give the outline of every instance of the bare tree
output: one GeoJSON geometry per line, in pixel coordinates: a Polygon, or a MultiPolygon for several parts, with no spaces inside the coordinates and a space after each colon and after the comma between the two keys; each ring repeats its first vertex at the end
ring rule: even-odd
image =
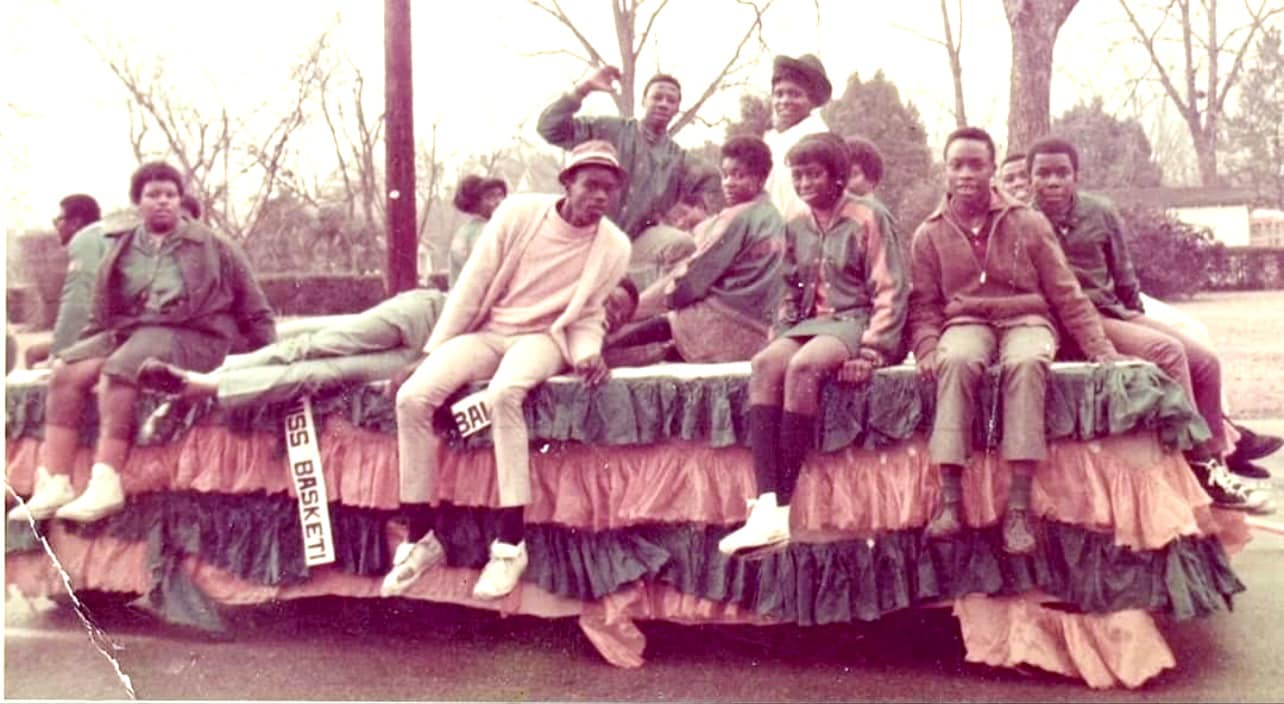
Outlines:
{"type": "Polygon", "coordinates": [[[311,49],[291,71],[292,96],[280,115],[270,118],[269,127],[256,138],[250,134],[249,120],[233,119],[225,105],[212,114],[193,105],[168,80],[158,61],[149,71],[123,51],[110,53],[99,47],[99,54],[127,92],[130,123],[129,140],[136,158],[141,161],[162,154],[176,162],[213,224],[229,235],[242,239],[252,236],[263,213],[263,207],[277,189],[293,137],[305,122],[306,107],[315,88],[321,43],[311,49]],[[232,193],[232,182],[253,184],[250,197],[242,199],[232,193]]]}
{"type": "Polygon", "coordinates": [[[1010,151],[1021,151],[1048,132],[1050,126],[1050,97],[1053,51],[1058,32],[1079,0],[1002,0],[1012,36],[1012,64],[1011,68],[1008,125],[1008,143],[1010,151]]]}
{"type": "Polygon", "coordinates": [[[1249,16],[1249,22],[1221,35],[1218,26],[1218,0],[1198,0],[1198,9],[1191,0],[1166,0],[1159,19],[1149,31],[1136,13],[1136,1],[1118,0],[1139,40],[1149,56],[1158,81],[1186,124],[1197,158],[1201,183],[1205,186],[1221,185],[1217,156],[1218,139],[1226,98],[1240,77],[1244,59],[1255,37],[1271,17],[1284,12],[1284,4],[1262,0],[1254,7],[1250,0],[1244,0],[1244,7],[1249,16]],[[1174,13],[1183,53],[1182,74],[1175,78],[1161,59],[1157,45],[1165,39],[1174,13]],[[1196,28],[1195,9],[1203,10],[1206,34],[1196,28]],[[1225,59],[1232,61],[1229,70],[1222,74],[1225,59]],[[1199,80],[1201,69],[1205,79],[1201,87],[1199,80]],[[1197,56],[1196,47],[1202,50],[1203,57],[1197,56]]]}
{"type": "Polygon", "coordinates": [[[962,0],[958,0],[956,10],[958,24],[957,37],[953,32],[946,0],[941,0],[940,5],[945,39],[943,43],[949,59],[954,88],[955,104],[955,116],[957,126],[962,127],[968,124],[966,113],[963,89],[961,54],[963,35],[963,19],[962,0]]]}
{"type": "Polygon", "coordinates": [[[428,144],[419,148],[417,169],[424,177],[417,180],[420,216],[416,232],[419,240],[423,241],[433,207],[439,199],[440,182],[444,167],[437,157],[438,151],[437,133],[438,125],[435,121],[430,128],[430,138],[428,144]]]}
{"type": "MultiPolygon", "coordinates": [[[[526,0],[529,4],[552,17],[572,34],[584,53],[561,49],[536,53],[569,55],[594,68],[610,64],[617,65],[621,72],[620,90],[612,96],[620,116],[633,117],[636,100],[638,58],[647,47],[647,42],[658,18],[670,4],[670,0],[611,0],[619,61],[613,63],[582,30],[574,17],[567,13],[558,0],[526,0]],[[646,11],[642,9],[644,5],[651,5],[646,11]]],[[[720,90],[744,84],[741,77],[751,63],[745,55],[746,47],[756,38],[759,52],[766,48],[761,32],[763,15],[776,0],[735,0],[735,4],[753,13],[735,49],[716,75],[671,125],[670,134],[675,133],[696,119],[699,111],[706,101],[720,90]]]]}
{"type": "Polygon", "coordinates": [[[954,90],[954,105],[953,112],[957,126],[962,127],[968,124],[966,113],[963,87],[961,55],[963,36],[963,0],[957,0],[955,13],[957,17],[957,33],[952,25],[947,0],[940,0],[940,12],[943,24],[943,39],[920,32],[912,28],[901,25],[895,25],[900,29],[939,46],[945,49],[950,67],[954,90]]]}

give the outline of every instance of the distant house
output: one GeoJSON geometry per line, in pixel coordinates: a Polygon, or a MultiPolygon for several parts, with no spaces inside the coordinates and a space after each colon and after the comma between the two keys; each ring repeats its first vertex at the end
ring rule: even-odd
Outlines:
{"type": "Polygon", "coordinates": [[[1174,187],[1109,189],[1102,192],[1119,206],[1141,205],[1165,210],[1178,219],[1191,225],[1208,228],[1216,240],[1227,246],[1241,247],[1255,244],[1253,237],[1252,212],[1253,191],[1249,189],[1230,188],[1174,187]]]}
{"type": "Polygon", "coordinates": [[[1258,208],[1251,212],[1251,242],[1253,246],[1284,248],[1284,210],[1258,208]]]}

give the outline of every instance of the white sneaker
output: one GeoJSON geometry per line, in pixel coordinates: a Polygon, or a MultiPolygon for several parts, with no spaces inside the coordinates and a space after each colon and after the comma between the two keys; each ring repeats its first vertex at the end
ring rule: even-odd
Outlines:
{"type": "Polygon", "coordinates": [[[117,512],[126,504],[123,488],[119,475],[112,467],[103,463],[95,463],[92,468],[90,480],[84,492],[74,500],[58,509],[55,514],[56,518],[84,523],[92,522],[117,512]]]}
{"type": "Polygon", "coordinates": [[[507,544],[495,540],[490,547],[490,558],[473,589],[473,598],[486,600],[499,599],[509,594],[515,588],[520,577],[528,565],[528,556],[524,541],[516,545],[507,544]]]}
{"type": "Polygon", "coordinates": [[[721,539],[718,546],[721,553],[729,556],[750,557],[763,557],[786,547],[790,539],[790,506],[777,506],[776,501],[761,498],[748,500],[750,512],[745,525],[721,539]]]}
{"type": "Polygon", "coordinates": [[[43,520],[52,517],[58,509],[76,498],[68,474],[50,474],[44,466],[36,469],[34,490],[31,497],[8,512],[7,519],[13,521],[43,520]]]}
{"type": "Polygon", "coordinates": [[[392,570],[385,576],[380,589],[380,596],[385,597],[401,596],[430,569],[445,558],[444,548],[431,530],[422,538],[415,542],[401,542],[395,551],[392,570]]]}

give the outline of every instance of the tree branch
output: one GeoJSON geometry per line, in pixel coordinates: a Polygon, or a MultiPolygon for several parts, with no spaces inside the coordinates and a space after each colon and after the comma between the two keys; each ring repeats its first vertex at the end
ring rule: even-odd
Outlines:
{"type": "MultiPolygon", "coordinates": [[[[1154,35],[1148,35],[1129,6],[1126,0],[1119,0],[1120,5],[1126,14],[1148,54],[1153,67],[1158,72],[1159,80],[1165,91],[1177,106],[1183,117],[1189,120],[1189,111],[1183,98],[1172,81],[1167,71],[1158,57],[1155,47],[1154,35]]],[[[1166,19],[1168,10],[1165,10],[1166,19]]],[[[1156,29],[1155,35],[1160,31],[1156,29]]],[[[1173,3],[1169,3],[1170,9],[1173,3]]]]}
{"type": "Polygon", "coordinates": [[[695,115],[707,100],[717,91],[728,74],[739,60],[745,46],[756,33],[762,46],[766,46],[762,36],[762,17],[775,1],[769,0],[762,4],[748,0],[737,0],[737,4],[751,8],[754,13],[754,18],[745,32],[732,56],[717,75],[708,85],[696,102],[682,114],[670,129],[670,134],[674,134],[686,125],[693,121],[695,115]]]}

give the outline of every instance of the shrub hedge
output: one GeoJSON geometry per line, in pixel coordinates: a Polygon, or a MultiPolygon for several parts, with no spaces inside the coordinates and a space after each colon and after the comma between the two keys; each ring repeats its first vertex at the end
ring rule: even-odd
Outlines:
{"type": "Polygon", "coordinates": [[[360,312],[386,299],[383,276],[375,275],[289,273],[264,275],[257,278],[274,311],[279,315],[287,316],[339,314],[360,312]]]}

